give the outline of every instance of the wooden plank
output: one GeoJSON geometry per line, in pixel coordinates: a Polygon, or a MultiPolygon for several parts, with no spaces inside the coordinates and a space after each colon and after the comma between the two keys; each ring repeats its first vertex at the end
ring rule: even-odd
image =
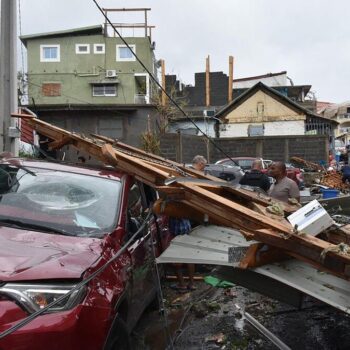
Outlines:
{"type": "Polygon", "coordinates": [[[30,119],[35,118],[33,115],[29,114],[13,113],[11,113],[11,117],[16,118],[26,119],[30,119]]]}
{"type": "Polygon", "coordinates": [[[331,271],[336,272],[345,276],[346,270],[346,266],[350,264],[350,256],[344,255],[330,251],[322,258],[322,253],[335,246],[330,243],[309,235],[304,236],[292,234],[288,238],[284,239],[275,231],[263,229],[254,232],[254,239],[255,239],[270,245],[287,250],[289,255],[303,257],[309,261],[313,261],[318,266],[323,266],[331,271]]]}
{"type": "Polygon", "coordinates": [[[53,150],[61,148],[66,145],[74,142],[70,136],[64,136],[61,140],[57,140],[49,143],[48,145],[50,150],[53,150]]]}
{"type": "Polygon", "coordinates": [[[233,56],[229,56],[229,73],[228,90],[228,102],[229,104],[232,100],[233,88],[233,72],[234,58],[233,56]]]}

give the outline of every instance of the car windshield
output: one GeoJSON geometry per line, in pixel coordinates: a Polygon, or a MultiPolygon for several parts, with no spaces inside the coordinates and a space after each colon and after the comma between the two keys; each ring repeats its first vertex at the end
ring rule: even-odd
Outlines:
{"type": "Polygon", "coordinates": [[[0,164],[0,225],[12,225],[16,227],[77,236],[86,236],[97,237],[109,232],[114,228],[119,207],[121,183],[119,181],[67,172],[35,168],[21,168],[6,164],[0,164]]]}

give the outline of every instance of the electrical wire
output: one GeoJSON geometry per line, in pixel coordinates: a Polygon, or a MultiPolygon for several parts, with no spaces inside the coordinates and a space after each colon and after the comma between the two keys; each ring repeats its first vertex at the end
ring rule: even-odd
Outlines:
{"type": "Polygon", "coordinates": [[[124,253],[129,246],[133,243],[135,239],[144,229],[149,222],[152,215],[152,209],[150,205],[149,211],[144,221],[140,227],[124,245],[119,249],[117,253],[113,256],[103,265],[94,272],[88,277],[74,286],[71,290],[43,308],[35,312],[29,316],[8,329],[1,333],[0,334],[0,340],[23,327],[47,311],[54,306],[65,300],[69,296],[84,286],[101,273],[113,262],[122,254],[124,253]]]}
{"type": "Polygon", "coordinates": [[[153,81],[167,97],[186,119],[188,119],[203,136],[218,150],[234,163],[235,163],[233,159],[219,146],[203,131],[199,128],[195,121],[190,117],[176,101],[162,86],[157,79],[153,74],[145,65],[132,49],[130,46],[111,21],[105,12],[99,5],[96,0],[92,0],[101,13],[114,31],[125,45],[131,52],[132,54],[142,67],[149,75],[153,81]]]}
{"type": "MultiPolygon", "coordinates": [[[[169,323],[167,311],[164,304],[164,298],[162,289],[161,282],[160,274],[157,262],[156,261],[155,247],[153,243],[153,238],[151,237],[152,250],[153,256],[153,260],[155,265],[155,269],[157,285],[157,296],[159,303],[160,306],[161,304],[161,312],[163,316],[165,325],[165,331],[166,335],[169,339],[170,349],[174,349],[174,341],[170,333],[169,328],[169,323]]],[[[157,218],[155,215],[154,218],[157,227],[160,232],[159,227],[159,226],[157,222],[157,218]]]]}

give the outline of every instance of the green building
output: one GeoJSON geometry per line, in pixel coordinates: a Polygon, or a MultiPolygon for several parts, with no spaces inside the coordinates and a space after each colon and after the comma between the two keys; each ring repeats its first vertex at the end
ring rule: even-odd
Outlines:
{"type": "MultiPolygon", "coordinates": [[[[156,112],[152,103],[152,85],[148,74],[119,37],[108,36],[104,27],[99,25],[89,27],[30,35],[21,36],[20,39],[27,49],[28,97],[29,108],[33,110],[41,119],[73,131],[87,133],[98,133],[111,137],[120,139],[130,144],[139,145],[140,133],[146,129],[148,117],[155,121],[156,112]]],[[[147,34],[141,37],[127,37],[126,41],[148,69],[156,75],[156,62],[154,52],[155,45],[147,34]]]]}

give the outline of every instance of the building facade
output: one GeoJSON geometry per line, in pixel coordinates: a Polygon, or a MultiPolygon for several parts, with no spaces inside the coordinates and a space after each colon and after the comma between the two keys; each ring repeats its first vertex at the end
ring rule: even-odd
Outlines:
{"type": "MultiPolygon", "coordinates": [[[[28,74],[27,79],[29,108],[44,120],[66,128],[72,131],[88,133],[99,133],[106,136],[119,139],[125,142],[136,146],[140,146],[140,135],[146,128],[150,118],[155,126],[156,112],[151,102],[153,91],[148,73],[135,58],[132,53],[119,37],[107,35],[105,27],[98,25],[89,27],[46,33],[21,36],[21,40],[27,49],[28,65],[28,74]]],[[[154,52],[155,44],[151,41],[150,36],[146,35],[139,37],[126,37],[126,41],[151,73],[156,75],[156,62],[154,52]]]]}
{"type": "MultiPolygon", "coordinates": [[[[207,130],[207,134],[212,137],[219,134],[215,130],[215,126],[218,121],[213,117],[229,103],[228,96],[229,77],[222,72],[210,72],[210,107],[206,106],[205,86],[205,72],[195,73],[195,83],[193,86],[180,84],[175,75],[166,75],[166,87],[168,92],[176,93],[176,97],[187,101],[184,108],[201,126],[200,130],[207,130]]],[[[270,73],[262,75],[242,78],[233,80],[232,98],[236,99],[255,85],[260,82],[276,91],[312,113],[316,113],[316,101],[313,96],[310,96],[311,85],[294,85],[292,80],[288,77],[286,71],[275,73],[270,73]]],[[[194,128],[192,123],[180,117],[169,124],[169,132],[175,132],[179,130],[184,133],[201,135],[201,133],[198,129],[194,128]]],[[[304,134],[304,124],[302,120],[298,122],[294,121],[289,124],[287,129],[284,129],[288,123],[283,123],[278,126],[276,122],[273,125],[273,129],[266,132],[275,133],[281,132],[282,135],[290,132],[295,129],[298,134],[304,134]]],[[[235,133],[239,135],[242,133],[240,129],[235,129],[235,133]]],[[[285,111],[274,111],[276,116],[285,111]]]]}
{"type": "Polygon", "coordinates": [[[259,82],[239,96],[214,116],[223,122],[218,126],[220,137],[244,137],[267,136],[274,136],[323,135],[327,135],[330,139],[330,146],[334,141],[334,130],[337,123],[322,117],[301,106],[276,90],[267,86],[263,83],[259,82]]]}

